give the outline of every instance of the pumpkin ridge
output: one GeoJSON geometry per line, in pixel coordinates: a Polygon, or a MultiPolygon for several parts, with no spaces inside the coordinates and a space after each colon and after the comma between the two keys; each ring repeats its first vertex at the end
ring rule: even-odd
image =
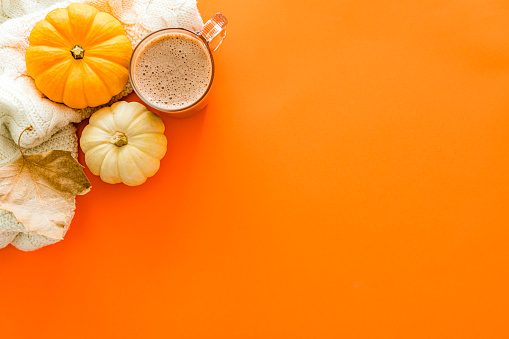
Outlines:
{"type": "MultiPolygon", "coordinates": [[[[140,115],[139,115],[128,124],[125,128],[126,132],[128,131],[133,124],[138,122],[138,120],[142,120],[143,119],[143,115],[147,113],[144,111],[142,111],[140,115]]],[[[137,136],[139,136],[138,135],[134,135],[137,136]]],[[[142,134],[138,134],[140,135],[142,134]]]]}
{"type": "MultiPolygon", "coordinates": [[[[67,37],[60,33],[60,31],[49,21],[45,19],[44,21],[48,22],[47,23],[52,29],[55,35],[56,35],[64,41],[62,42],[65,42],[69,44],[73,44],[72,43],[67,37]]],[[[46,44],[34,44],[30,43],[30,45],[37,46],[60,48],[66,50],[64,47],[60,46],[61,47],[54,45],[47,45],[48,42],[44,43],[46,44]]],[[[55,43],[59,43],[57,42],[55,41],[55,43]]]]}
{"type": "Polygon", "coordinates": [[[93,20],[88,32],[84,40],[87,46],[91,47],[95,45],[99,44],[116,36],[125,36],[126,32],[119,20],[109,13],[101,12],[97,13],[93,20]],[[102,34],[98,34],[99,31],[102,34]]]}
{"type": "MultiPolygon", "coordinates": [[[[112,132],[107,131],[99,126],[95,124],[91,124],[92,126],[100,130],[109,135],[111,135],[110,133],[112,132]]],[[[116,130],[116,125],[115,128],[116,130]]]]}
{"type": "Polygon", "coordinates": [[[112,97],[116,95],[122,91],[129,80],[129,72],[126,67],[123,66],[115,62],[94,56],[82,60],[86,60],[86,65],[96,73],[98,78],[101,79],[102,83],[106,85],[107,84],[109,79],[104,79],[100,74],[100,73],[95,66],[94,63],[102,60],[103,62],[102,63],[106,62],[112,64],[119,66],[121,68],[126,71],[127,75],[127,80],[119,91],[113,91],[110,86],[105,86],[108,91],[108,94],[112,97]]]}
{"type": "MultiPolygon", "coordinates": [[[[128,152],[123,151],[123,153],[127,153],[126,154],[125,156],[130,158],[132,164],[134,164],[134,165],[139,172],[140,173],[145,177],[145,182],[147,178],[147,177],[144,173],[139,167],[137,163],[134,159],[132,155],[128,152]]],[[[124,182],[124,178],[122,176],[121,172],[119,172],[120,176],[124,182]]],[[[124,150],[128,149],[129,148],[125,147],[124,150]]],[[[117,162],[120,163],[120,162],[121,161],[117,162]]],[[[120,171],[120,168],[119,169],[120,171]]]]}
{"type": "Polygon", "coordinates": [[[62,61],[64,62],[60,62],[53,65],[47,69],[38,76],[36,77],[39,78],[45,75],[54,68],[58,66],[62,63],[65,62],[69,64],[69,65],[72,63],[67,60],[62,61]]]}
{"type": "Polygon", "coordinates": [[[104,129],[100,126],[93,123],[89,123],[83,131],[82,135],[82,139],[81,143],[83,152],[87,152],[96,148],[108,144],[112,134],[104,129]],[[89,137],[90,134],[95,135],[95,137],[89,137]]]}
{"type": "MultiPolygon", "coordinates": [[[[65,83],[63,89],[64,89],[62,93],[62,102],[63,102],[65,97],[68,86],[69,80],[70,77],[68,75],[65,79],[65,83]]],[[[70,66],[68,67],[67,72],[69,75],[74,70],[75,64],[76,63],[70,62],[70,66]]]]}
{"type": "Polygon", "coordinates": [[[145,133],[138,134],[134,136],[132,136],[132,138],[145,136],[146,135],[150,135],[154,134],[157,135],[162,134],[164,133],[156,132],[143,132],[145,133]]]}
{"type": "MultiPolygon", "coordinates": [[[[104,145],[107,144],[107,141],[101,141],[99,142],[98,142],[93,146],[91,148],[87,148],[86,152],[92,151],[96,148],[104,145]]],[[[82,148],[83,152],[85,152],[85,150],[83,150],[84,147],[82,145],[82,148]]]]}
{"type": "MultiPolygon", "coordinates": [[[[87,107],[90,106],[90,102],[88,97],[87,96],[87,92],[84,91],[83,93],[84,99],[85,97],[85,102],[87,107]]],[[[85,86],[84,77],[80,76],[82,77],[79,77],[79,81],[81,82],[81,88],[85,88],[85,86]]],[[[83,71],[85,65],[82,63],[80,64],[81,68],[81,73],[85,73],[83,71]]]]}
{"type": "Polygon", "coordinates": [[[40,70],[39,63],[42,60],[53,63],[51,64],[50,69],[64,62],[69,62],[68,57],[66,49],[58,47],[36,45],[32,46],[32,45],[27,48],[25,59],[26,58],[30,60],[26,62],[27,71],[32,78],[37,78],[45,73],[48,69],[48,68],[40,70]],[[56,54],[61,54],[62,55],[53,55],[56,54]]]}
{"type": "Polygon", "coordinates": [[[45,50],[48,49],[60,50],[66,53],[70,52],[67,49],[67,48],[55,46],[43,45],[31,45],[26,49],[29,50],[31,48],[41,47],[45,49],[45,50]]]}
{"type": "Polygon", "coordinates": [[[85,153],[85,161],[91,172],[95,175],[100,175],[100,166],[98,172],[96,164],[99,159],[101,166],[105,158],[102,156],[107,153],[107,145],[105,144],[100,144],[95,147],[94,148],[94,152],[89,152],[85,153]],[[104,149],[104,154],[102,152],[104,149]]]}
{"type": "Polygon", "coordinates": [[[106,133],[110,135],[110,132],[107,131],[99,126],[95,125],[92,125],[95,127],[106,133]]]}
{"type": "MultiPolygon", "coordinates": [[[[133,162],[140,172],[147,178],[148,178],[154,175],[156,173],[151,174],[151,175],[149,174],[141,168],[140,167],[135,157],[134,158],[132,154],[129,154],[133,162]]],[[[147,156],[153,160],[154,160],[159,163],[160,161],[160,159],[158,159],[144,152],[137,147],[136,147],[132,145],[128,145],[130,146],[133,148],[134,148],[143,154],[147,155],[147,156]]]]}
{"type": "MultiPolygon", "coordinates": [[[[162,134],[153,133],[154,136],[158,136],[154,139],[155,142],[149,145],[147,142],[142,140],[135,137],[130,137],[130,145],[134,147],[141,152],[145,154],[153,159],[158,160],[162,159],[166,153],[166,148],[163,153],[157,148],[152,148],[149,146],[157,145],[161,146],[163,145],[167,146],[167,141],[166,137],[162,134]]],[[[143,138],[150,138],[148,132],[140,135],[143,138]]]]}
{"type": "Polygon", "coordinates": [[[111,147],[109,151],[105,153],[104,157],[103,157],[99,171],[100,173],[102,172],[104,163],[105,163],[105,159],[107,158],[110,153],[118,151],[115,149],[116,145],[115,147],[111,147]]]}
{"type": "MultiPolygon", "coordinates": [[[[101,82],[101,84],[108,94],[111,95],[107,88],[104,81],[94,69],[91,68],[89,64],[85,61],[83,64],[83,68],[86,68],[88,71],[89,72],[94,74],[101,82]]],[[[87,102],[91,102],[90,101],[88,97],[87,92],[84,93],[87,102]]]]}
{"type": "Polygon", "coordinates": [[[110,133],[107,132],[95,124],[89,123],[82,133],[82,138],[86,141],[82,144],[85,145],[83,151],[89,150],[87,149],[95,146],[103,143],[110,137],[110,133]],[[89,137],[90,133],[93,137],[89,137]]]}
{"type": "Polygon", "coordinates": [[[115,51],[127,49],[127,45],[132,53],[132,47],[128,39],[124,36],[116,36],[106,40],[88,47],[87,51],[89,56],[96,58],[105,60],[119,65],[127,68],[129,64],[130,58],[130,53],[129,57],[125,57],[121,54],[119,55],[116,53],[106,53],[110,49],[114,47],[115,51]],[[107,46],[112,43],[113,45],[107,46]],[[103,48],[102,52],[100,49],[103,48]],[[122,40],[125,38],[124,42],[122,40]]]}
{"type": "Polygon", "coordinates": [[[117,153],[117,161],[116,164],[118,176],[120,178],[120,182],[124,181],[123,180],[123,179],[120,173],[121,173],[120,168],[120,161],[118,159],[119,159],[120,151],[118,155],[117,153]]]}
{"type": "Polygon", "coordinates": [[[73,43],[62,34],[50,23],[50,24],[54,29],[56,34],[64,40],[64,41],[70,43],[68,44],[72,44],[73,43]]]}
{"type": "Polygon", "coordinates": [[[99,143],[95,145],[91,148],[87,149],[87,152],[91,151],[98,147],[102,146],[107,142],[103,142],[99,143]]]}
{"type": "MultiPolygon", "coordinates": [[[[65,70],[67,72],[72,66],[73,68],[72,62],[69,61],[71,60],[64,60],[64,61],[57,63],[53,65],[35,78],[34,78],[36,85],[39,89],[45,87],[40,84],[41,79],[44,79],[47,73],[51,71],[59,66],[63,63],[64,63],[68,64],[65,70]]],[[[59,102],[63,102],[63,93],[61,96],[60,100],[56,100],[58,99],[54,97],[52,98],[46,93],[45,95],[51,100],[59,102]]],[[[63,87],[65,90],[66,84],[67,86],[68,77],[65,77],[65,82],[63,87]]]]}
{"type": "Polygon", "coordinates": [[[117,39],[123,36],[117,35],[102,41],[94,44],[88,47],[88,50],[92,50],[98,47],[99,45],[99,47],[104,44],[112,40],[117,39]]]}
{"type": "Polygon", "coordinates": [[[112,94],[108,87],[108,86],[104,85],[107,83],[91,65],[85,61],[86,66],[98,77],[106,89],[109,95],[113,97],[113,96],[117,94],[112,94]]]}
{"type": "Polygon", "coordinates": [[[121,67],[126,69],[127,71],[127,67],[124,66],[114,61],[109,60],[101,56],[100,56],[95,55],[91,56],[87,59],[92,59],[96,61],[104,61],[112,63],[120,66],[121,67]]]}
{"type": "MultiPolygon", "coordinates": [[[[156,132],[143,132],[145,133],[138,134],[130,137],[131,140],[132,138],[135,142],[138,138],[144,138],[153,135],[163,135],[164,137],[164,133],[156,132]]],[[[136,145],[134,144],[130,144],[134,146],[136,145]]],[[[139,147],[137,146],[136,146],[137,148],[139,147]]]]}
{"type": "MultiPolygon", "coordinates": [[[[130,143],[129,144],[130,146],[135,148],[142,153],[153,159],[157,160],[161,160],[144,151],[134,144],[130,143]]],[[[142,172],[143,174],[143,171],[142,172]]]]}
{"type": "Polygon", "coordinates": [[[66,8],[65,9],[61,9],[59,8],[47,14],[44,20],[45,21],[54,28],[54,31],[64,38],[69,44],[72,44],[72,38],[71,40],[72,34],[71,30],[69,14],[66,8]],[[58,28],[55,26],[54,21],[52,14],[55,14],[58,10],[58,13],[65,13],[66,17],[67,17],[66,20],[68,23],[65,28],[66,32],[60,32],[58,28]]]}
{"type": "Polygon", "coordinates": [[[95,7],[86,4],[74,3],[66,8],[69,18],[69,24],[70,32],[75,40],[72,44],[77,45],[86,50],[88,48],[84,46],[86,43],[86,38],[88,35],[95,18],[99,12],[95,7]],[[80,25],[76,25],[76,21],[80,23],[80,25]],[[91,8],[92,12],[88,12],[91,8]]]}
{"type": "MultiPolygon", "coordinates": [[[[83,39],[83,44],[86,45],[86,42],[88,38],[89,34],[96,17],[96,16],[101,12],[97,11],[90,20],[86,28],[86,31],[87,33],[83,39]]],[[[80,46],[86,49],[90,48],[89,46],[85,47],[86,46],[80,46]]]]}

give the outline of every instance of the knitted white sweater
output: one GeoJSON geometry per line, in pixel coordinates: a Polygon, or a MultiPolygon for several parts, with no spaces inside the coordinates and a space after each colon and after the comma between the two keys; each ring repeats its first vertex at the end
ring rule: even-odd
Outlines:
{"type": "MultiPolygon", "coordinates": [[[[56,8],[63,8],[74,2],[81,2],[91,5],[104,12],[110,13],[122,23],[133,47],[149,32],[167,27],[182,27],[197,31],[201,29],[203,23],[194,0],[86,0],[70,1],[48,0],[0,0],[0,83],[0,167],[9,163],[20,155],[15,142],[24,128],[31,125],[35,130],[23,134],[21,146],[26,149],[27,154],[47,151],[53,149],[70,150],[77,156],[77,139],[73,123],[79,122],[90,115],[96,109],[90,108],[75,110],[64,105],[53,102],[43,96],[37,89],[34,82],[28,75],[25,64],[25,53],[28,46],[28,37],[33,26],[45,17],[47,13],[56,8]]],[[[16,247],[27,252],[58,241],[41,236],[26,234],[23,225],[18,223],[12,213],[0,209],[0,249],[11,243],[16,247]]],[[[121,93],[112,99],[113,103],[133,90],[129,83],[121,93]]]]}

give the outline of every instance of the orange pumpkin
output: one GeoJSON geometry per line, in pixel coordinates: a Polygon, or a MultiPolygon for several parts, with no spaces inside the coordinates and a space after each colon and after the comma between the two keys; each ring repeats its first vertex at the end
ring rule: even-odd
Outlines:
{"type": "Polygon", "coordinates": [[[44,20],[37,23],[32,30],[29,39],[30,44],[26,53],[26,64],[29,75],[35,80],[37,88],[51,100],[63,103],[72,108],[81,108],[98,106],[109,102],[113,96],[121,92],[128,80],[128,67],[132,50],[131,45],[120,22],[110,15],[85,4],[73,4],[64,9],[57,9],[49,13],[44,20]]]}

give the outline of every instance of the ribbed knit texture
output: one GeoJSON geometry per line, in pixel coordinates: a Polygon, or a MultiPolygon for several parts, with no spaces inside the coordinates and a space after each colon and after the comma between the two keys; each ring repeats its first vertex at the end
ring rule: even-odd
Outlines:
{"type": "MultiPolygon", "coordinates": [[[[86,3],[112,15],[121,22],[133,47],[146,35],[153,31],[168,27],[182,27],[196,31],[201,29],[203,22],[196,6],[196,0],[93,0],[71,1],[45,0],[0,0],[0,89],[0,168],[19,157],[19,151],[15,142],[23,130],[28,126],[33,126],[35,130],[24,132],[21,143],[27,154],[42,152],[55,149],[72,151],[77,156],[77,139],[73,124],[81,121],[100,107],[77,110],[51,101],[43,96],[26,70],[25,57],[26,50],[29,45],[28,38],[33,26],[55,8],[64,8],[75,2],[86,3]]],[[[12,213],[0,210],[0,249],[11,243],[18,248],[25,251],[34,250],[57,241],[43,236],[33,235],[28,236],[23,225],[19,224],[12,213]]],[[[122,92],[113,98],[110,104],[118,100],[132,91],[129,82],[122,92]]]]}

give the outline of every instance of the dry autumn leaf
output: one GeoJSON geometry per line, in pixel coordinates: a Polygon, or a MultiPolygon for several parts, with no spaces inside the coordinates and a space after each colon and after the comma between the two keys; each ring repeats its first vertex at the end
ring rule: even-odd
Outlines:
{"type": "MultiPolygon", "coordinates": [[[[13,212],[18,221],[23,224],[29,234],[37,234],[56,239],[62,239],[66,228],[73,216],[75,207],[75,196],[85,194],[90,191],[91,185],[83,171],[83,167],[74,159],[69,151],[53,150],[48,152],[26,155],[21,152],[21,157],[0,169],[0,208],[13,212]]],[[[30,127],[24,130],[31,130],[30,127]]]]}

